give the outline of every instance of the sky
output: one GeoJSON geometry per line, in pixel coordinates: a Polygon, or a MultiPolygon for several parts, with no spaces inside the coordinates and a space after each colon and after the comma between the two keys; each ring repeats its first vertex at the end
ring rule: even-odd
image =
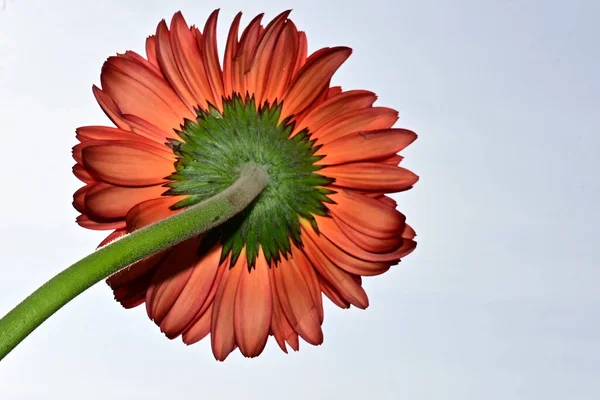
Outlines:
{"type": "Polygon", "coordinates": [[[291,7],[294,23],[307,33],[311,52],[325,46],[347,45],[355,51],[332,80],[346,89],[368,89],[380,95],[377,104],[400,110],[399,126],[417,131],[419,139],[405,151],[403,165],[422,177],[414,189],[394,197],[418,235],[419,248],[387,274],[364,280],[371,304],[367,310],[341,310],[326,301],[323,346],[301,345],[301,352],[284,355],[271,340],[261,358],[245,359],[236,351],[223,364],[214,361],[208,340],[189,347],[166,339],[147,318],[143,307],[127,311],[118,306],[106,284],[98,284],[59,311],[0,363],[0,398],[13,400],[50,398],[75,399],[240,399],[487,399],[600,399],[600,272],[596,246],[600,233],[600,194],[599,75],[600,1],[393,0],[213,1],[140,1],[10,0],[0,0],[0,130],[3,141],[0,163],[4,183],[0,192],[0,314],[4,314],[43,282],[93,250],[106,234],[77,227],[71,194],[81,185],[72,175],[71,147],[76,143],[74,131],[77,126],[109,123],[92,96],[91,84],[98,84],[101,65],[108,56],[130,49],[143,52],[145,36],[153,33],[159,21],[182,9],[188,23],[202,26],[212,10],[220,7],[219,40],[221,51],[229,24],[237,11],[244,11],[244,23],[262,11],[268,19],[291,7]]]}

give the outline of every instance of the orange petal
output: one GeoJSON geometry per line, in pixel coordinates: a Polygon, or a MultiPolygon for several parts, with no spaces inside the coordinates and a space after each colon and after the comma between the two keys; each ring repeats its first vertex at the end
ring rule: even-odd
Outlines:
{"type": "Polygon", "coordinates": [[[209,295],[215,283],[220,265],[219,261],[221,254],[222,246],[216,245],[206,253],[200,255],[199,261],[193,266],[191,275],[180,295],[174,303],[160,325],[161,331],[165,333],[169,338],[173,338],[181,334],[196,316],[209,298],[209,295]]]}
{"type": "Polygon", "coordinates": [[[102,247],[111,242],[127,234],[127,229],[118,229],[120,230],[116,230],[110,234],[99,244],[97,248],[98,248],[102,247]]]}
{"type": "Polygon", "coordinates": [[[300,131],[307,128],[311,133],[316,131],[324,125],[340,116],[340,114],[371,107],[377,98],[374,93],[364,90],[354,90],[345,92],[333,97],[329,98],[321,104],[310,111],[305,118],[300,121],[294,131],[300,131]]]}
{"type": "MultiPolygon", "coordinates": [[[[135,280],[160,264],[160,263],[165,257],[168,251],[162,251],[162,252],[148,257],[125,268],[112,275],[106,280],[108,285],[114,290],[135,280]]],[[[143,291],[146,292],[147,286],[143,291]]],[[[150,285],[150,279],[147,284],[150,285]]]]}
{"type": "Polygon", "coordinates": [[[260,251],[254,269],[242,271],[235,299],[234,322],[234,327],[236,342],[245,357],[255,357],[261,354],[267,342],[273,309],[269,268],[268,263],[260,251]]]}
{"type": "Polygon", "coordinates": [[[145,48],[147,56],[148,61],[154,66],[158,69],[160,69],[157,57],[156,46],[156,36],[152,35],[148,37],[147,36],[145,48]]]}
{"type": "Polygon", "coordinates": [[[151,279],[154,271],[151,269],[138,277],[120,286],[113,289],[114,297],[124,308],[129,309],[140,305],[144,303],[146,290],[151,279]]]}
{"type": "Polygon", "coordinates": [[[94,141],[121,140],[139,142],[153,147],[163,152],[165,156],[171,159],[174,159],[172,151],[164,144],[165,140],[164,134],[159,143],[158,138],[149,138],[146,133],[142,134],[139,134],[133,130],[129,131],[111,127],[99,126],[83,126],[76,129],[76,138],[83,143],[94,141]]]}
{"type": "Polygon", "coordinates": [[[162,73],[157,65],[155,65],[135,52],[129,50],[122,54],[118,54],[118,57],[124,57],[132,60],[143,66],[154,73],[160,78],[163,79],[162,73]]]}
{"type": "Polygon", "coordinates": [[[318,312],[313,300],[310,290],[304,279],[296,262],[292,259],[281,262],[278,266],[273,267],[273,275],[275,285],[283,312],[292,327],[297,334],[310,344],[317,345],[321,344],[323,340],[323,335],[320,324],[318,312]]]}
{"type": "MultiPolygon", "coordinates": [[[[342,250],[351,255],[362,260],[374,262],[397,262],[403,257],[408,254],[405,249],[401,248],[389,253],[375,253],[369,252],[359,247],[347,237],[333,219],[319,216],[315,216],[320,233],[324,235],[332,242],[342,250]]],[[[308,222],[303,222],[306,229],[313,229],[308,222]]]]}
{"type": "Polygon", "coordinates": [[[344,299],[338,291],[326,280],[319,276],[320,287],[322,292],[336,305],[340,308],[345,309],[350,308],[350,303],[344,299]]]}
{"type": "Polygon", "coordinates": [[[134,188],[115,186],[104,183],[100,183],[87,192],[85,199],[86,205],[88,212],[102,218],[111,219],[125,217],[130,209],[139,203],[152,199],[160,197],[166,190],[162,185],[134,188]]]}
{"type": "Polygon", "coordinates": [[[137,230],[179,212],[181,210],[172,210],[169,208],[185,197],[183,196],[166,196],[150,200],[140,203],[132,208],[127,214],[125,219],[127,223],[127,227],[130,232],[137,230]]]}
{"type": "Polygon", "coordinates": [[[407,224],[406,223],[405,228],[402,234],[402,237],[406,239],[413,239],[416,237],[416,233],[414,229],[407,224]]]}
{"type": "Polygon", "coordinates": [[[95,230],[112,230],[121,229],[126,226],[124,220],[111,221],[97,220],[92,220],[86,215],[81,215],[76,218],[76,222],[81,226],[88,229],[95,230]]]}
{"type": "MultiPolygon", "coordinates": [[[[122,71],[123,65],[117,67],[115,61],[105,63],[102,70],[101,79],[103,89],[113,100],[123,114],[133,114],[149,122],[165,132],[170,132],[175,129],[179,129],[185,118],[193,119],[193,115],[188,111],[175,93],[164,81],[157,78],[152,72],[145,69],[128,60],[120,59],[120,64],[133,63],[128,70],[135,78],[122,71]],[[145,84],[136,79],[137,72],[144,77],[145,84]]],[[[121,128],[125,127],[117,125],[121,128]]]]}
{"type": "Polygon", "coordinates": [[[85,183],[90,183],[94,182],[94,178],[89,173],[81,164],[75,164],[73,167],[73,174],[81,181],[85,183]]]}
{"type": "Polygon", "coordinates": [[[207,108],[209,102],[214,103],[214,99],[210,84],[205,72],[204,63],[199,46],[192,32],[185,21],[182,14],[178,11],[174,16],[171,22],[171,38],[173,49],[173,53],[182,76],[196,101],[196,104],[203,108],[207,108]]]}
{"type": "Polygon", "coordinates": [[[178,135],[172,130],[165,132],[141,118],[134,115],[129,114],[122,117],[127,122],[129,129],[132,132],[149,139],[153,142],[157,143],[160,147],[172,153],[172,151],[166,146],[167,138],[178,138],[178,135]]]}
{"type": "Polygon", "coordinates": [[[355,163],[325,167],[317,172],[320,174],[335,179],[335,185],[351,189],[384,192],[396,192],[408,190],[418,181],[418,176],[409,170],[403,168],[380,163],[363,163],[355,163]]]}
{"type": "Polygon", "coordinates": [[[335,140],[353,133],[374,130],[382,130],[391,128],[398,119],[398,112],[390,108],[382,107],[370,107],[345,113],[327,123],[320,128],[313,132],[313,136],[318,139],[318,144],[325,145],[335,140]]]}
{"type": "Polygon", "coordinates": [[[322,296],[319,284],[318,277],[312,264],[305,254],[294,245],[292,248],[292,256],[296,263],[311,293],[312,298],[316,308],[320,323],[322,323],[324,319],[324,313],[322,301],[322,296]]]}
{"type": "Polygon", "coordinates": [[[289,19],[284,26],[273,50],[269,73],[266,78],[265,91],[263,99],[272,104],[277,100],[281,100],[284,92],[289,83],[293,73],[294,65],[296,61],[298,48],[298,33],[294,24],[289,19]]]}
{"type": "Polygon", "coordinates": [[[404,228],[405,218],[401,213],[394,209],[385,206],[376,200],[354,192],[346,190],[338,190],[338,192],[327,196],[337,204],[327,205],[331,212],[353,228],[365,234],[373,237],[386,239],[394,235],[399,235],[404,228]]]}
{"type": "Polygon", "coordinates": [[[219,361],[224,361],[230,353],[234,350],[236,345],[234,327],[234,317],[235,301],[240,278],[242,273],[247,272],[245,251],[243,251],[234,267],[226,269],[216,294],[213,305],[213,313],[211,325],[211,345],[214,356],[219,361]]]}
{"type": "Polygon", "coordinates": [[[279,75],[273,76],[271,70],[271,65],[274,54],[274,50],[281,33],[285,25],[287,18],[291,11],[288,10],[281,13],[269,23],[257,44],[249,61],[249,67],[246,74],[247,88],[250,93],[254,93],[258,103],[262,104],[264,99],[263,95],[268,84],[267,80],[271,75],[275,79],[280,79],[279,75]]]}
{"type": "MultiPolygon", "coordinates": [[[[186,83],[178,67],[172,44],[171,32],[163,19],[159,24],[156,31],[157,49],[157,56],[160,67],[164,75],[170,86],[185,105],[189,111],[193,111],[197,103],[190,89],[186,83]]],[[[176,13],[172,20],[171,27],[173,23],[177,17],[176,13]]],[[[178,115],[185,115],[184,112],[178,115]]],[[[187,117],[189,119],[194,119],[187,117]]]]}
{"type": "Polygon", "coordinates": [[[321,276],[331,284],[342,296],[346,300],[357,307],[363,309],[367,308],[369,304],[367,295],[363,288],[354,280],[352,275],[337,267],[327,258],[308,234],[307,230],[312,228],[303,228],[303,242],[305,246],[303,250],[321,276]]]}
{"type": "Polygon", "coordinates": [[[231,75],[233,90],[234,91],[243,95],[244,97],[247,91],[245,73],[247,71],[248,63],[258,41],[262,28],[260,22],[264,14],[260,14],[254,18],[243,32],[240,39],[236,54],[234,55],[232,60],[231,75]]]}
{"type": "Polygon", "coordinates": [[[104,112],[111,121],[120,129],[127,130],[128,126],[127,122],[123,119],[123,115],[121,111],[113,99],[104,91],[100,89],[94,85],[92,88],[95,97],[98,103],[104,112]]]}
{"type": "Polygon", "coordinates": [[[239,42],[238,41],[238,32],[242,14],[240,11],[235,17],[230,27],[225,50],[223,68],[223,77],[225,96],[231,96],[234,90],[233,73],[233,59],[237,54],[239,42]]]}
{"type": "Polygon", "coordinates": [[[185,241],[173,247],[169,254],[159,265],[146,294],[146,303],[148,316],[159,325],[180,296],[184,288],[189,280],[196,265],[199,261],[198,248],[201,241],[197,238],[193,238],[185,241]]]}
{"type": "Polygon", "coordinates": [[[402,129],[389,129],[383,130],[351,133],[329,142],[323,145],[314,155],[321,155],[326,156],[315,164],[320,165],[331,165],[370,160],[378,160],[384,158],[392,157],[393,161],[399,160],[391,165],[397,165],[402,158],[399,156],[395,156],[397,152],[403,149],[415,140],[417,136],[414,132],[402,129]]]}
{"type": "Polygon", "coordinates": [[[204,65],[206,75],[208,78],[214,101],[211,103],[219,109],[222,109],[222,98],[224,95],[223,80],[221,68],[218,54],[216,34],[216,29],[219,10],[215,10],[209,17],[205,25],[202,37],[198,36],[196,38],[199,48],[201,48],[205,60],[204,65]]]}
{"type": "Polygon", "coordinates": [[[385,239],[372,237],[356,230],[333,215],[334,220],[347,237],[361,248],[369,252],[378,253],[388,253],[398,248],[402,243],[402,237],[397,234],[385,239]]]}
{"type": "Polygon", "coordinates": [[[322,52],[317,56],[308,60],[291,83],[284,97],[284,102],[282,112],[282,116],[287,116],[297,114],[307,108],[327,87],[332,76],[351,54],[351,49],[346,47],[335,47],[322,52]]]}
{"type": "Polygon", "coordinates": [[[166,182],[165,178],[174,172],[173,160],[166,156],[164,152],[153,147],[138,142],[117,140],[115,141],[99,141],[93,142],[82,149],[83,164],[86,169],[106,182],[117,185],[130,186],[146,186],[160,184],[166,182]]]}
{"type": "Polygon", "coordinates": [[[85,196],[87,192],[97,185],[97,183],[90,183],[92,184],[87,184],[76,191],[73,196],[73,205],[75,209],[81,213],[85,213],[86,209],[85,208],[85,196]]]}
{"type": "Polygon", "coordinates": [[[212,301],[211,305],[203,315],[198,319],[182,334],[182,338],[183,342],[189,345],[196,343],[203,339],[210,333],[212,317],[212,301]]]}
{"type": "Polygon", "coordinates": [[[352,274],[366,276],[372,276],[379,275],[390,269],[390,262],[372,262],[359,259],[350,255],[339,248],[323,235],[318,235],[312,228],[308,228],[302,231],[309,235],[311,239],[332,262],[340,268],[352,274]]]}

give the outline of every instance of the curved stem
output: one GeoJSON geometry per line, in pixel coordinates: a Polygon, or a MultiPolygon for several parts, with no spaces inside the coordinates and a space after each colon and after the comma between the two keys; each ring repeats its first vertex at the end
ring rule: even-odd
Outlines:
{"type": "Polygon", "coordinates": [[[268,183],[268,177],[264,168],[255,164],[247,164],[242,169],[239,179],[226,190],[213,197],[172,216],[120,238],[89,255],[58,274],[34,292],[0,320],[0,360],[4,358],[9,352],[51,315],[71,300],[96,283],[133,263],[170,247],[219,225],[244,209],[258,196],[268,183]]]}

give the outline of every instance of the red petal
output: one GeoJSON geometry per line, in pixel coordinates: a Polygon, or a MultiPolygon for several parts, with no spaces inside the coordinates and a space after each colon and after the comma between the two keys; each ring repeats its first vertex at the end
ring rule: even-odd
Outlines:
{"type": "Polygon", "coordinates": [[[326,280],[342,295],[344,299],[359,308],[363,309],[367,308],[369,304],[367,295],[363,288],[352,278],[352,275],[334,265],[323,253],[308,234],[307,229],[303,228],[303,242],[305,246],[303,250],[319,273],[326,280]]]}
{"type": "Polygon", "coordinates": [[[317,274],[312,264],[305,254],[294,245],[292,248],[292,256],[298,267],[311,293],[312,298],[317,310],[317,313],[319,318],[319,322],[322,323],[324,318],[324,311],[322,301],[322,296],[317,274]]]}
{"type": "Polygon", "coordinates": [[[320,286],[321,290],[334,304],[343,309],[347,309],[350,308],[350,303],[344,299],[338,291],[326,280],[321,277],[319,277],[320,286]]]}
{"type": "Polygon", "coordinates": [[[219,261],[222,248],[220,245],[216,245],[205,254],[200,255],[200,260],[193,266],[193,270],[190,277],[177,300],[172,305],[170,310],[161,323],[160,328],[169,338],[173,338],[181,334],[197,315],[201,309],[209,299],[209,295],[215,283],[220,264],[219,261]]]}
{"type": "Polygon", "coordinates": [[[364,250],[375,253],[386,253],[396,250],[402,243],[402,237],[397,234],[385,239],[372,237],[356,230],[333,215],[333,219],[347,237],[364,250]]]}
{"type": "Polygon", "coordinates": [[[211,326],[211,343],[213,354],[218,361],[224,361],[227,357],[235,348],[234,316],[235,300],[238,286],[241,274],[247,271],[245,251],[243,251],[234,267],[226,269],[216,294],[213,306],[213,316],[211,326]]]}
{"type": "MultiPolygon", "coordinates": [[[[389,129],[385,130],[360,132],[354,132],[324,144],[315,154],[326,156],[315,164],[320,165],[331,165],[370,160],[378,160],[383,158],[392,157],[398,152],[406,147],[415,140],[417,136],[414,132],[402,129],[389,129]]],[[[397,165],[401,158],[401,157],[394,165],[397,165]]]]}
{"type": "Polygon", "coordinates": [[[396,192],[408,190],[418,181],[418,176],[406,169],[381,163],[353,163],[326,167],[318,171],[319,174],[335,179],[335,185],[351,189],[384,192],[396,192]]]}
{"type": "Polygon", "coordinates": [[[225,95],[223,85],[223,78],[218,54],[216,34],[217,19],[219,10],[215,10],[210,16],[207,21],[204,28],[202,37],[198,36],[196,37],[198,45],[202,50],[205,62],[204,61],[205,72],[211,87],[214,100],[213,105],[222,110],[222,97],[225,95]]]}
{"type": "Polygon", "coordinates": [[[127,227],[130,232],[137,230],[179,212],[181,210],[172,210],[169,208],[179,201],[185,198],[184,196],[166,196],[146,201],[135,206],[128,212],[126,217],[127,227]]]}
{"type": "Polygon", "coordinates": [[[73,167],[73,174],[81,181],[85,183],[91,183],[95,181],[93,177],[87,172],[83,166],[79,164],[75,164],[73,167]]]}
{"type": "Polygon", "coordinates": [[[272,104],[277,100],[281,100],[292,76],[295,62],[296,62],[298,47],[298,33],[294,24],[289,19],[284,26],[273,51],[269,73],[267,77],[265,93],[263,99],[272,104]]]}
{"type": "Polygon", "coordinates": [[[154,66],[158,69],[159,69],[159,65],[157,57],[156,48],[156,38],[153,34],[146,39],[146,45],[145,47],[148,61],[154,66]]]}
{"type": "Polygon", "coordinates": [[[292,259],[283,261],[277,266],[272,268],[274,281],[280,303],[285,316],[296,333],[310,344],[317,345],[321,344],[323,340],[323,336],[320,324],[317,308],[314,302],[309,288],[296,262],[292,259]]]}
{"type": "Polygon", "coordinates": [[[154,186],[134,188],[115,186],[104,183],[100,183],[94,187],[94,189],[87,192],[85,199],[88,212],[101,218],[112,219],[125,217],[130,209],[139,203],[159,197],[167,190],[160,185],[154,186]]]}
{"type": "Polygon", "coordinates": [[[327,87],[332,76],[351,54],[351,49],[346,47],[337,47],[325,50],[316,57],[310,58],[291,83],[284,97],[284,102],[282,112],[282,117],[298,114],[309,106],[327,87]]]}
{"type": "Polygon", "coordinates": [[[199,341],[203,339],[210,333],[212,317],[212,301],[210,306],[204,314],[198,319],[183,333],[182,338],[183,342],[190,345],[199,341]]]}
{"type": "Polygon", "coordinates": [[[390,108],[380,107],[371,107],[345,113],[334,119],[315,131],[313,131],[313,136],[318,139],[318,144],[325,145],[335,140],[353,133],[366,131],[387,129],[391,128],[398,119],[398,115],[397,111],[390,108]]]}
{"type": "Polygon", "coordinates": [[[308,228],[302,232],[306,232],[312,240],[331,261],[340,268],[352,274],[366,276],[372,276],[379,275],[390,269],[390,262],[371,262],[362,260],[352,256],[342,250],[336,246],[328,239],[323,235],[318,235],[312,228],[308,228]]]}
{"type": "Polygon", "coordinates": [[[225,51],[223,69],[224,87],[225,95],[229,96],[234,92],[233,63],[233,58],[237,55],[238,47],[238,32],[242,14],[240,11],[236,16],[231,24],[227,40],[225,51]]]}
{"type": "Polygon", "coordinates": [[[260,14],[252,20],[242,34],[237,50],[232,59],[231,75],[233,90],[234,91],[244,96],[246,93],[247,89],[244,76],[247,70],[248,63],[258,41],[262,28],[260,24],[263,14],[260,14]]]}
{"type": "Polygon", "coordinates": [[[363,90],[352,90],[330,98],[310,111],[297,125],[295,129],[296,133],[306,128],[311,133],[316,131],[324,125],[340,116],[340,114],[371,107],[377,98],[375,94],[371,92],[363,90]]]}
{"type": "Polygon", "coordinates": [[[146,303],[148,316],[159,325],[175,303],[189,280],[196,265],[199,261],[198,249],[200,242],[196,237],[183,242],[177,245],[171,250],[169,254],[160,264],[153,278],[146,295],[146,303]]]}
{"type": "MultiPolygon", "coordinates": [[[[107,278],[107,284],[114,290],[135,280],[154,268],[160,264],[160,263],[165,257],[168,251],[163,251],[159,253],[146,258],[131,265],[121,270],[107,278]]],[[[143,289],[145,295],[147,287],[143,289]]],[[[147,281],[148,285],[150,284],[150,280],[147,281]]]]}
{"type": "Polygon", "coordinates": [[[166,182],[165,178],[174,172],[173,160],[166,157],[166,153],[151,146],[132,141],[122,141],[102,141],[92,142],[82,149],[83,164],[87,170],[108,183],[125,186],[146,186],[160,184],[166,182]]]}
{"type": "Polygon", "coordinates": [[[111,127],[99,126],[83,126],[76,129],[76,137],[80,142],[85,143],[92,141],[102,141],[117,140],[132,141],[151,146],[164,153],[164,155],[170,159],[173,159],[173,152],[164,144],[165,140],[165,135],[161,138],[149,137],[146,132],[134,131],[127,131],[120,129],[111,127]]]}
{"type": "Polygon", "coordinates": [[[125,220],[111,221],[96,221],[92,220],[86,215],[81,215],[76,218],[76,222],[81,226],[88,229],[95,230],[113,230],[125,228],[125,220]]]}
{"type": "Polygon", "coordinates": [[[174,16],[171,22],[171,40],[175,57],[183,78],[194,97],[197,105],[207,109],[207,102],[214,103],[214,99],[210,84],[205,72],[204,65],[204,61],[200,49],[192,32],[186,23],[181,13],[177,12],[174,16]]]}
{"type": "Polygon", "coordinates": [[[255,357],[261,354],[267,342],[272,316],[273,305],[272,300],[269,267],[263,255],[259,253],[255,266],[250,272],[246,269],[241,274],[235,300],[234,321],[234,327],[236,342],[245,357],[255,357]]]}
{"type": "Polygon", "coordinates": [[[270,76],[275,79],[280,79],[279,75],[272,76],[271,65],[274,54],[275,47],[289,15],[289,10],[281,13],[269,23],[257,44],[251,57],[249,63],[249,67],[246,76],[247,88],[250,93],[254,93],[258,104],[262,104],[264,99],[263,95],[268,85],[267,80],[270,76]]]}

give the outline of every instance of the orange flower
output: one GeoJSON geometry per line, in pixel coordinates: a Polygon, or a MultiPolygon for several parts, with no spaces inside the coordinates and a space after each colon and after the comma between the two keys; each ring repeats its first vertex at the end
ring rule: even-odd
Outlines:
{"type": "Polygon", "coordinates": [[[117,127],[88,126],[77,129],[79,144],[74,147],[74,174],[86,184],[74,194],[74,207],[81,213],[77,223],[89,229],[114,230],[101,245],[217,194],[234,182],[241,165],[251,160],[266,167],[271,183],[242,215],[209,232],[128,267],[108,279],[117,300],[127,309],[145,303],[148,315],[170,339],[180,336],[189,345],[211,334],[212,351],[218,360],[224,360],[237,346],[246,357],[259,356],[271,334],[285,353],[287,345],[298,351],[299,337],[313,345],[322,344],[323,293],[340,308],[366,308],[369,302],[360,278],[382,274],[416,248],[415,234],[387,193],[409,190],[418,179],[415,174],[397,165],[403,158],[396,154],[417,138],[412,131],[392,127],[399,117],[394,109],[373,106],[377,95],[363,90],[344,91],[339,87],[330,87],[330,78],[352,52],[346,47],[322,48],[307,57],[306,37],[283,12],[263,28],[260,15],[251,21],[238,40],[239,13],[230,27],[222,68],[216,51],[216,10],[209,18],[203,30],[188,26],[180,12],[174,15],[169,28],[164,20],[146,42],[146,58],[130,51],[108,58],[102,69],[101,88],[92,88],[99,105],[117,127]]]}

